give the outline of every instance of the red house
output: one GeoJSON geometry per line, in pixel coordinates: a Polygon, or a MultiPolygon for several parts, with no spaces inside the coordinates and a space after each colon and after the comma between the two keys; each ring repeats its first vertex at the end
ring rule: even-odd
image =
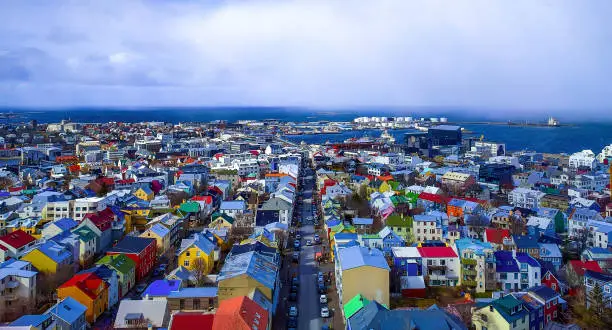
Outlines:
{"type": "Polygon", "coordinates": [[[560,295],[556,292],[549,288],[545,286],[538,286],[530,289],[528,293],[544,306],[544,324],[545,326],[550,322],[558,318],[560,310],[559,308],[559,301],[560,295]]]}
{"type": "Polygon", "coordinates": [[[155,265],[157,250],[156,240],[152,238],[145,238],[130,236],[126,236],[106,253],[109,255],[124,254],[134,261],[136,265],[135,274],[137,282],[147,275],[155,265]]]}
{"type": "Polygon", "coordinates": [[[542,272],[542,277],[541,281],[542,285],[546,286],[558,293],[562,293],[561,287],[561,283],[557,277],[556,273],[553,271],[549,269],[544,269],[543,267],[542,272]]]}

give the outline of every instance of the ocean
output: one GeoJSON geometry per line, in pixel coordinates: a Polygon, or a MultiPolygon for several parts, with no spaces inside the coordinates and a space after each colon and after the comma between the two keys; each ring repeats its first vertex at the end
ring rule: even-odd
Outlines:
{"type": "MultiPolygon", "coordinates": [[[[103,122],[116,121],[125,122],[160,121],[176,123],[183,122],[206,122],[216,120],[225,120],[232,122],[243,119],[248,120],[276,119],[286,121],[350,121],[356,117],[363,116],[408,116],[412,114],[401,111],[367,109],[351,110],[328,110],[282,107],[224,107],[215,108],[103,108],[29,109],[0,109],[0,112],[11,112],[19,116],[9,121],[25,122],[35,119],[41,123],[59,122],[63,119],[70,119],[76,122],[103,122]]],[[[485,140],[506,143],[507,150],[535,150],[540,152],[561,153],[571,153],[589,148],[598,154],[605,145],[612,144],[612,122],[575,122],[572,126],[554,127],[528,127],[497,125],[466,124],[461,126],[479,136],[484,135],[485,140]]],[[[348,138],[365,136],[378,137],[382,133],[378,130],[364,130],[343,132],[339,134],[326,134],[287,136],[288,140],[297,142],[316,143],[343,141],[348,138]]],[[[413,113],[414,117],[445,116],[451,121],[471,121],[484,120],[488,118],[477,118],[464,112],[453,112],[451,108],[434,113],[430,112],[417,114],[413,113]]],[[[401,141],[406,130],[389,130],[397,141],[401,141]]]]}

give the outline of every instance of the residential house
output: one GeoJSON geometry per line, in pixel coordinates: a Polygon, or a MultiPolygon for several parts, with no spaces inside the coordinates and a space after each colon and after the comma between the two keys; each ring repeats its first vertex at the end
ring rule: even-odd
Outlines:
{"type": "Polygon", "coordinates": [[[233,329],[242,330],[250,330],[254,329],[269,330],[271,327],[269,314],[262,306],[245,296],[239,296],[233,298],[227,299],[221,302],[216,312],[212,329],[217,330],[233,329]]]}
{"type": "Polygon", "coordinates": [[[110,207],[96,213],[87,213],[85,215],[77,228],[87,227],[94,232],[97,237],[96,244],[96,253],[102,253],[110,248],[112,244],[112,227],[113,223],[116,219],[116,216],[110,207]]]}
{"type": "Polygon", "coordinates": [[[0,262],[0,294],[3,299],[3,305],[5,316],[15,318],[23,314],[26,306],[30,304],[35,304],[37,295],[37,273],[29,262],[13,259],[9,259],[8,261],[0,262]]]}
{"type": "Polygon", "coordinates": [[[405,241],[386,225],[378,234],[382,241],[381,249],[386,256],[391,256],[391,249],[394,247],[400,247],[405,246],[405,241]]]}
{"type": "Polygon", "coordinates": [[[43,314],[44,315],[34,314],[27,315],[23,315],[16,320],[10,323],[5,329],[20,329],[43,330],[51,330],[56,329],[56,324],[53,319],[51,315],[43,314]]]}
{"type": "Polygon", "coordinates": [[[70,276],[69,274],[73,274],[75,270],[74,260],[71,251],[65,247],[51,240],[49,240],[35,247],[25,254],[21,259],[29,262],[40,272],[46,275],[55,274],[60,270],[65,276],[66,272],[70,276]]]}
{"type": "Polygon", "coordinates": [[[481,241],[467,238],[464,238],[454,241],[460,258],[461,268],[460,284],[465,286],[474,288],[476,292],[495,291],[497,286],[494,255],[494,247],[489,243],[485,243],[481,241]]]}
{"type": "Polygon", "coordinates": [[[160,280],[155,280],[149,284],[149,285],[144,291],[141,296],[145,299],[166,299],[171,292],[180,290],[182,286],[182,280],[174,280],[162,279],[160,280]]]}
{"type": "Polygon", "coordinates": [[[104,265],[115,270],[117,274],[118,278],[118,295],[120,299],[127,294],[136,283],[135,274],[135,270],[136,266],[135,262],[124,254],[117,254],[113,255],[106,255],[96,262],[97,265],[104,265]]]}
{"type": "Polygon", "coordinates": [[[163,329],[167,328],[170,320],[170,313],[168,307],[168,302],[164,300],[122,300],[117,311],[113,326],[114,329],[136,328],[159,329],[163,329]]]}
{"type": "Polygon", "coordinates": [[[154,193],[152,189],[148,186],[141,186],[132,194],[138,198],[145,201],[150,201],[154,199],[154,193]]]}
{"type": "Polygon", "coordinates": [[[472,185],[476,183],[474,176],[469,174],[449,171],[445,173],[442,177],[442,184],[448,187],[453,191],[463,191],[472,185]]]}
{"type": "Polygon", "coordinates": [[[230,253],[226,258],[225,263],[218,276],[218,296],[219,302],[235,297],[248,295],[252,290],[257,289],[262,292],[264,296],[276,306],[278,299],[279,290],[278,265],[277,261],[273,260],[269,257],[254,251],[237,254],[230,253]]]}
{"type": "Polygon", "coordinates": [[[414,215],[413,220],[413,225],[412,232],[414,236],[416,242],[422,242],[432,240],[442,240],[443,234],[442,229],[442,225],[437,216],[424,214],[420,214],[418,215],[414,215]]]}
{"type": "Polygon", "coordinates": [[[512,242],[518,252],[528,253],[530,255],[535,258],[540,258],[540,248],[537,237],[533,236],[525,235],[512,235],[512,242]]]}
{"type": "Polygon", "coordinates": [[[514,206],[523,208],[532,209],[537,209],[539,205],[541,200],[546,194],[543,192],[520,187],[512,190],[508,195],[508,203],[514,206]]]}
{"type": "Polygon", "coordinates": [[[144,278],[151,270],[155,264],[156,258],[156,252],[157,248],[155,239],[129,236],[126,236],[105,254],[112,255],[124,254],[135,262],[136,265],[135,270],[135,276],[137,282],[144,278]]]}
{"type": "Polygon", "coordinates": [[[582,260],[589,261],[593,261],[597,262],[604,272],[612,272],[612,251],[604,248],[598,247],[592,247],[584,250],[581,255],[582,260]]]}
{"type": "Polygon", "coordinates": [[[9,258],[19,259],[33,247],[36,242],[36,239],[27,233],[20,229],[15,231],[11,232],[0,237],[0,262],[1,262],[9,258]]]}
{"type": "Polygon", "coordinates": [[[411,217],[397,214],[393,214],[388,216],[386,220],[386,225],[405,241],[409,243],[413,242],[415,238],[413,230],[413,218],[411,217]]]}
{"type": "Polygon", "coordinates": [[[351,299],[359,293],[368,299],[378,302],[389,307],[389,275],[390,269],[381,251],[374,248],[367,248],[359,246],[353,246],[337,250],[338,255],[336,259],[336,285],[341,304],[345,304],[351,299]],[[367,286],[362,285],[367,282],[367,286]]]}
{"type": "Polygon", "coordinates": [[[171,312],[186,312],[209,311],[219,307],[218,294],[218,289],[214,286],[209,287],[203,287],[183,288],[169,292],[166,298],[168,302],[168,307],[171,312]]]}
{"type": "Polygon", "coordinates": [[[79,263],[81,267],[87,267],[92,263],[97,252],[97,249],[99,237],[96,233],[87,226],[82,226],[84,227],[77,228],[72,231],[78,237],[79,243],[79,263]]]}
{"type": "Polygon", "coordinates": [[[529,326],[529,311],[523,307],[523,302],[512,295],[506,295],[501,298],[494,300],[486,305],[477,307],[473,309],[472,318],[472,322],[476,330],[497,329],[520,330],[531,330],[529,326]]]}
{"type": "Polygon", "coordinates": [[[115,306],[119,300],[119,285],[117,272],[112,268],[105,265],[96,265],[92,267],[81,271],[79,274],[93,273],[106,282],[108,290],[108,308],[115,306]]]}
{"type": "Polygon", "coordinates": [[[60,218],[60,219],[47,223],[43,228],[41,232],[43,238],[50,238],[60,234],[66,231],[72,230],[74,228],[78,226],[77,222],[69,218],[60,218]]]}
{"type": "Polygon", "coordinates": [[[204,274],[210,274],[214,266],[214,256],[215,244],[208,238],[204,235],[200,234],[196,234],[191,238],[183,239],[178,254],[178,265],[183,266],[191,271],[196,264],[196,260],[201,260],[204,264],[204,274]]]}
{"type": "MultiPolygon", "coordinates": [[[[603,293],[604,303],[607,308],[612,308],[612,275],[604,273],[586,270],[584,274],[584,283],[586,291],[586,296],[589,297],[591,292],[597,284],[600,287],[603,293]]],[[[589,307],[590,303],[589,299],[587,299],[587,308],[589,307]]]]}
{"type": "Polygon", "coordinates": [[[460,263],[458,255],[451,247],[445,246],[422,246],[417,249],[422,257],[422,273],[426,279],[427,285],[432,286],[455,286],[460,284],[460,263]]]}
{"type": "Polygon", "coordinates": [[[219,213],[225,214],[233,218],[237,217],[236,216],[244,214],[247,210],[247,205],[245,201],[243,200],[238,200],[234,201],[222,201],[220,206],[219,209],[219,213]]]}
{"type": "Polygon", "coordinates": [[[557,244],[545,243],[537,243],[540,247],[540,251],[539,255],[540,259],[544,261],[549,262],[553,265],[555,270],[559,270],[561,267],[563,262],[562,258],[562,254],[557,244]]]}
{"type": "Polygon", "coordinates": [[[108,307],[108,284],[94,273],[86,273],[82,274],[76,274],[69,280],[60,286],[57,293],[59,299],[64,299],[68,297],[71,297],[87,308],[86,315],[87,322],[94,323],[108,307]]]}
{"type": "Polygon", "coordinates": [[[160,223],[156,223],[143,232],[138,236],[145,238],[154,238],[157,243],[157,251],[158,255],[162,255],[170,249],[171,245],[171,241],[170,230],[161,224],[160,223]]]}
{"type": "MultiPolygon", "coordinates": [[[[211,222],[208,227],[212,229],[220,229],[224,228],[230,231],[231,231],[232,228],[234,224],[235,220],[234,218],[226,214],[222,213],[217,213],[217,212],[212,214],[211,218],[211,222]]],[[[278,219],[278,213],[274,219],[274,220],[278,219]]],[[[275,211],[270,211],[273,212],[277,212],[275,211]]]]}
{"type": "Polygon", "coordinates": [[[55,321],[57,330],[84,330],[88,328],[88,324],[86,320],[86,315],[87,307],[71,297],[66,297],[51,307],[51,308],[44,313],[50,315],[55,321]]]}
{"type": "Polygon", "coordinates": [[[495,250],[499,250],[503,249],[504,245],[507,245],[511,244],[512,238],[508,229],[504,229],[486,228],[484,236],[484,242],[491,243],[495,250]]]}
{"type": "Polygon", "coordinates": [[[286,224],[290,224],[291,219],[293,215],[293,202],[280,197],[272,197],[264,202],[260,208],[258,212],[263,211],[278,211],[278,220],[276,221],[286,224]]]}
{"type": "Polygon", "coordinates": [[[527,292],[529,296],[536,300],[539,304],[543,306],[544,315],[543,320],[543,326],[545,326],[554,320],[556,320],[562,311],[560,307],[561,303],[560,302],[561,297],[560,297],[559,293],[546,286],[541,285],[532,287],[527,292]]]}
{"type": "Polygon", "coordinates": [[[528,234],[537,237],[544,235],[551,236],[555,236],[555,225],[553,219],[545,217],[529,216],[527,224],[527,230],[528,234]]]}

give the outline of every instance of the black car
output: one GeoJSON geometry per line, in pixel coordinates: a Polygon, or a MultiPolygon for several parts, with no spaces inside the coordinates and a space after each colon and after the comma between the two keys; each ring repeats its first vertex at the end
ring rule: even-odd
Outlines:
{"type": "Polygon", "coordinates": [[[289,300],[292,301],[297,301],[297,292],[291,292],[289,296],[289,300]]]}
{"type": "Polygon", "coordinates": [[[319,284],[318,289],[319,294],[323,294],[327,293],[327,289],[326,289],[325,285],[320,285],[319,284]]]}
{"type": "Polygon", "coordinates": [[[292,261],[298,263],[299,261],[299,252],[294,252],[292,256],[292,261]]]}
{"type": "Polygon", "coordinates": [[[292,280],[292,286],[299,286],[299,279],[296,277],[295,276],[292,280]]]}
{"type": "Polygon", "coordinates": [[[297,328],[297,317],[292,316],[287,319],[287,328],[297,328]]]}
{"type": "Polygon", "coordinates": [[[292,286],[290,291],[293,292],[297,293],[298,291],[298,286],[294,285],[292,286]]]}

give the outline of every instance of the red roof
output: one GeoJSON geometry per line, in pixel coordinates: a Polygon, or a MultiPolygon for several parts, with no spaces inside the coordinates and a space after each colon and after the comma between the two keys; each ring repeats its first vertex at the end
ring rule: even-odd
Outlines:
{"type": "Polygon", "coordinates": [[[443,196],[436,194],[435,194],[423,192],[419,194],[418,198],[420,199],[429,201],[442,204],[446,202],[446,200],[443,196]]]}
{"type": "Polygon", "coordinates": [[[485,231],[485,241],[488,242],[498,244],[503,244],[503,239],[507,237],[510,237],[510,232],[508,229],[504,229],[486,228],[485,231]]]}
{"type": "Polygon", "coordinates": [[[21,191],[25,189],[26,188],[22,186],[20,187],[9,187],[8,190],[10,192],[16,192],[21,191]]]}
{"type": "Polygon", "coordinates": [[[11,247],[15,249],[21,248],[37,240],[27,233],[20,229],[0,237],[0,241],[2,241],[2,245],[6,245],[11,247]]]}
{"type": "Polygon", "coordinates": [[[75,286],[88,296],[93,299],[100,295],[103,290],[108,284],[94,273],[90,273],[76,274],[70,279],[58,288],[65,288],[75,286]]]}
{"type": "Polygon", "coordinates": [[[212,196],[195,196],[190,199],[193,201],[199,201],[203,202],[207,204],[211,204],[212,202],[212,196]]]}
{"type": "Polygon", "coordinates": [[[179,312],[173,315],[170,325],[170,330],[183,330],[187,329],[192,330],[211,330],[213,327],[213,323],[215,315],[213,314],[179,312]]]}
{"type": "Polygon", "coordinates": [[[103,232],[110,228],[114,220],[115,214],[111,209],[112,208],[108,207],[103,210],[96,213],[89,213],[84,216],[84,219],[88,219],[99,229],[103,232]]]}
{"type": "Polygon", "coordinates": [[[590,270],[596,272],[602,273],[603,272],[601,268],[597,262],[595,261],[586,261],[584,262],[580,260],[570,260],[570,264],[578,276],[583,276],[586,270],[590,270]]]}
{"type": "Polygon", "coordinates": [[[255,328],[262,329],[267,329],[268,324],[268,312],[262,307],[249,298],[244,296],[238,296],[221,302],[214,318],[213,329],[220,330],[232,329],[239,330],[250,330],[255,328]]]}
{"type": "Polygon", "coordinates": [[[134,180],[136,179],[131,178],[130,179],[118,180],[115,182],[118,184],[129,184],[137,182],[134,180]]]}
{"type": "Polygon", "coordinates": [[[457,255],[454,250],[450,247],[419,247],[417,248],[421,256],[425,258],[450,258],[457,257],[457,255]]]}
{"type": "Polygon", "coordinates": [[[253,155],[257,156],[261,153],[257,150],[250,150],[249,152],[253,155]]]}

